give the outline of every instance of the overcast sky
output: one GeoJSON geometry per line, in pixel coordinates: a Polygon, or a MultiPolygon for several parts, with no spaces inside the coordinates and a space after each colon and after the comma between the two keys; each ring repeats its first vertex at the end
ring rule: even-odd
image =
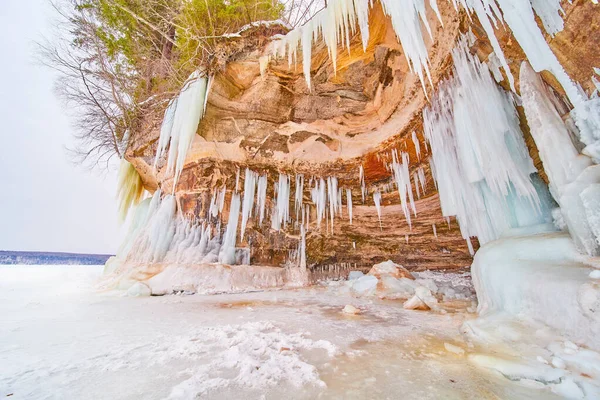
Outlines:
{"type": "Polygon", "coordinates": [[[113,254],[118,246],[121,233],[117,220],[115,194],[117,172],[88,171],[72,164],[65,149],[66,145],[72,148],[73,140],[70,122],[62,105],[53,92],[54,73],[36,64],[34,57],[34,41],[49,33],[54,15],[47,0],[0,0],[0,134],[2,138],[0,146],[0,250],[26,250],[107,253],[113,254]]]}

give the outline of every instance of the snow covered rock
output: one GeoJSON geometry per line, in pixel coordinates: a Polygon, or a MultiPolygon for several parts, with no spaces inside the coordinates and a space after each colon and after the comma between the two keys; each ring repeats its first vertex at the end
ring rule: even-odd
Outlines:
{"type": "Polygon", "coordinates": [[[137,282],[131,286],[127,292],[128,297],[138,297],[151,296],[151,290],[149,286],[142,282],[137,282]]]}
{"type": "Polygon", "coordinates": [[[342,312],[346,314],[356,315],[361,313],[361,310],[351,305],[347,305],[343,308],[342,312]]]}
{"type": "Polygon", "coordinates": [[[393,261],[390,260],[374,265],[368,273],[368,275],[373,276],[379,279],[383,276],[390,276],[394,278],[405,278],[415,280],[414,276],[406,269],[402,266],[393,262],[393,261]]]}

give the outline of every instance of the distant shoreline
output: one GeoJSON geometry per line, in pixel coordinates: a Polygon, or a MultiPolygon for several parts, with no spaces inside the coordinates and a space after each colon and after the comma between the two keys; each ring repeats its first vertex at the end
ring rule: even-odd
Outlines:
{"type": "Polygon", "coordinates": [[[105,254],[90,254],[74,253],[30,251],[8,251],[0,250],[0,265],[103,265],[112,256],[105,254]]]}

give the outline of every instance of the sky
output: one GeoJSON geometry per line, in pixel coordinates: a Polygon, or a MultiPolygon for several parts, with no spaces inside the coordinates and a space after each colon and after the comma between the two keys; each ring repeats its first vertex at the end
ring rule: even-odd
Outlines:
{"type": "Polygon", "coordinates": [[[116,165],[109,171],[92,171],[73,164],[66,150],[74,144],[71,122],[63,105],[53,92],[54,73],[35,60],[35,41],[51,33],[52,23],[56,18],[48,0],[0,0],[0,121],[0,250],[56,251],[115,254],[123,232],[118,222],[115,196],[116,188],[116,165]]]}

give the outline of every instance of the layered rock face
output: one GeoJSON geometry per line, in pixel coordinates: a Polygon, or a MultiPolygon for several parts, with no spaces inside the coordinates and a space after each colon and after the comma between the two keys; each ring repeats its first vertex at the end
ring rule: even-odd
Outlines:
{"type": "MultiPolygon", "coordinates": [[[[432,35],[426,38],[432,82],[426,81],[426,95],[417,75],[413,73],[389,19],[378,2],[369,13],[370,38],[365,51],[358,33],[352,38],[349,51],[340,50],[334,68],[325,46],[316,42],[310,67],[312,84],[309,88],[303,75],[301,62],[290,65],[283,59],[271,59],[262,71],[261,65],[269,53],[270,35],[284,32],[281,27],[251,29],[231,40],[239,52],[214,75],[205,113],[187,156],[181,177],[173,189],[173,177],[166,173],[165,160],[160,160],[156,171],[153,166],[163,114],[144,116],[139,130],[132,135],[126,157],[138,171],[147,190],[153,192],[159,188],[165,193],[175,193],[179,209],[190,219],[207,220],[214,192],[226,187],[225,210],[215,219],[226,223],[232,193],[243,190],[245,168],[268,176],[266,210],[272,211],[280,172],[291,176],[290,223],[278,230],[272,229],[268,216],[261,225],[256,218],[250,219],[243,239],[237,247],[249,247],[251,264],[280,267],[293,258],[301,237],[300,224],[306,226],[306,264],[313,278],[344,276],[350,269],[369,270],[373,264],[389,259],[411,270],[464,268],[471,264],[472,258],[455,219],[443,217],[429,162],[429,148],[424,139],[422,111],[440,81],[450,73],[452,62],[450,54],[460,35],[471,30],[477,39],[470,50],[485,62],[493,49],[476,18],[455,10],[451,2],[442,1],[438,4],[443,26],[432,9],[426,9],[432,35]],[[336,177],[344,199],[340,215],[317,222],[317,211],[310,192],[319,178],[336,177]],[[416,213],[412,212],[410,226],[401,208],[390,165],[393,150],[407,153],[416,213]],[[302,208],[294,210],[295,175],[303,174],[302,208]],[[351,190],[352,222],[347,207],[346,188],[351,190]],[[381,192],[380,208],[375,205],[373,193],[381,192]],[[362,168],[366,193],[363,199],[362,168]]],[[[595,32],[600,21],[599,12],[591,12],[592,3],[581,0],[565,5],[565,30],[546,39],[570,76],[589,91],[594,85],[589,79],[593,66],[600,66],[595,32]]],[[[501,27],[495,32],[515,77],[525,56],[510,32],[501,27]]],[[[522,126],[529,151],[544,180],[543,167],[521,111],[522,126]]],[[[561,88],[550,74],[544,74],[545,82],[562,98],[561,88]]],[[[566,113],[569,105],[565,99],[563,106],[566,113]]]]}

